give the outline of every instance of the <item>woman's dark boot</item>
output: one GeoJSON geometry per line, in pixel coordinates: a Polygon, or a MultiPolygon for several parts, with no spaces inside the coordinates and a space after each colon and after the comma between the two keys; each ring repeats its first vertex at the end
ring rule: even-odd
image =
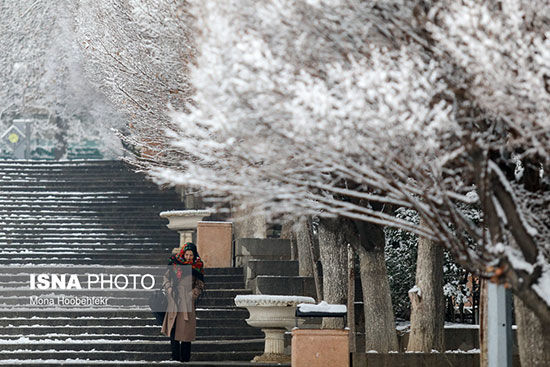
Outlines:
{"type": "Polygon", "coordinates": [[[170,335],[170,339],[172,356],[172,360],[180,361],[181,359],[181,349],[180,342],[176,340],[175,339],[175,327],[173,327],[170,335]]]}
{"type": "Polygon", "coordinates": [[[171,344],[172,360],[180,361],[181,359],[181,349],[180,344],[182,344],[178,341],[171,339],[170,342],[171,344]]]}
{"type": "Polygon", "coordinates": [[[179,361],[186,362],[190,361],[191,353],[191,342],[181,342],[181,360],[179,361]]]}

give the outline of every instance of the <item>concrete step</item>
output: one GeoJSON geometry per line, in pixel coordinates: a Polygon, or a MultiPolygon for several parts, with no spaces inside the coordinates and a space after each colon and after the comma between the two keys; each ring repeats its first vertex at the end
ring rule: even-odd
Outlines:
{"type": "Polygon", "coordinates": [[[118,202],[106,203],[99,202],[78,204],[74,202],[55,202],[41,203],[36,201],[31,198],[28,203],[0,203],[0,216],[3,220],[18,219],[26,216],[27,218],[31,215],[39,221],[55,217],[64,220],[64,218],[72,216],[85,220],[96,220],[100,222],[116,222],[122,219],[122,222],[129,221],[133,218],[140,220],[149,219],[154,222],[159,222],[159,213],[168,209],[173,209],[176,205],[158,205],[158,202],[142,204],[122,203],[118,202]]]}
{"type": "Polygon", "coordinates": [[[299,276],[299,262],[296,260],[249,260],[246,264],[245,270],[245,274],[247,279],[252,279],[260,275],[292,276],[299,276]]]}
{"type": "Polygon", "coordinates": [[[45,196],[44,194],[51,193],[57,196],[65,196],[70,195],[76,197],[86,197],[93,198],[97,196],[107,198],[116,195],[124,195],[131,197],[138,195],[145,195],[151,197],[156,197],[162,200],[172,200],[177,202],[177,197],[175,193],[165,195],[153,185],[138,185],[127,182],[114,182],[109,185],[105,185],[105,182],[93,182],[87,183],[71,182],[73,183],[61,182],[47,184],[39,182],[28,182],[21,184],[14,182],[6,182],[0,181],[0,189],[2,193],[1,198],[9,198],[13,196],[26,196],[30,195],[37,196],[45,196]],[[4,195],[8,191],[11,195],[4,195]],[[60,194],[65,191],[64,195],[60,194]]]}
{"type": "MultiPolygon", "coordinates": [[[[113,340],[108,339],[93,341],[87,341],[59,338],[46,338],[27,341],[28,337],[19,339],[5,340],[0,339],[2,346],[2,350],[11,351],[22,349],[37,351],[67,349],[78,351],[119,351],[144,352],[170,352],[170,346],[169,339],[150,341],[142,341],[129,339],[113,340]]],[[[264,340],[262,339],[227,340],[217,341],[196,341],[192,343],[192,348],[193,352],[207,352],[211,353],[236,351],[261,352],[264,347],[264,340]]]]}
{"type": "Polygon", "coordinates": [[[0,215],[1,221],[3,225],[40,226],[57,225],[66,226],[70,225],[75,226],[84,224],[89,225],[99,225],[107,223],[110,225],[126,226],[130,225],[137,226],[160,226],[165,227],[167,223],[166,220],[159,217],[157,220],[149,217],[134,217],[110,218],[107,220],[101,217],[85,216],[62,216],[58,215],[46,216],[36,216],[32,218],[26,217],[5,217],[0,215]]]}
{"type": "Polygon", "coordinates": [[[293,295],[300,296],[304,295],[315,298],[316,296],[314,281],[313,277],[287,276],[281,276],[261,275],[249,281],[247,287],[251,289],[256,294],[287,295],[293,295]]]}
{"type": "MultiPolygon", "coordinates": [[[[210,295],[212,290],[223,290],[221,289],[229,290],[233,290],[244,289],[244,282],[237,282],[233,283],[229,282],[223,282],[217,283],[207,282],[207,288],[205,292],[210,295]]],[[[26,279],[18,281],[0,281],[0,292],[4,292],[10,289],[16,288],[25,289],[29,289],[29,277],[22,276],[26,279]]],[[[156,284],[159,284],[161,278],[155,280],[156,284]]],[[[1,275],[0,274],[0,279],[3,279],[1,275]]]]}
{"type": "Polygon", "coordinates": [[[103,200],[108,201],[119,200],[127,201],[138,198],[147,199],[157,199],[163,202],[169,202],[175,199],[171,194],[167,196],[160,193],[138,187],[131,189],[122,190],[115,188],[110,189],[106,188],[100,192],[80,190],[69,191],[67,190],[30,190],[20,186],[19,189],[3,187],[0,193],[0,200],[8,202],[16,200],[23,200],[31,198],[41,199],[42,201],[84,200],[84,202],[94,200],[103,200]]]}
{"type": "Polygon", "coordinates": [[[35,242],[31,240],[18,240],[14,241],[0,240],[0,248],[4,249],[15,248],[30,248],[38,250],[54,250],[58,248],[62,249],[67,247],[86,249],[87,248],[100,249],[107,250],[113,248],[123,248],[128,249],[131,243],[132,249],[136,249],[140,248],[145,249],[149,249],[153,252],[164,246],[174,248],[174,244],[155,242],[153,238],[148,241],[143,241],[138,244],[132,243],[137,239],[127,239],[128,242],[123,242],[119,239],[108,241],[84,241],[81,239],[72,239],[72,241],[65,241],[61,242],[55,241],[45,241],[35,242]]]}
{"type": "Polygon", "coordinates": [[[81,231],[69,233],[65,232],[61,233],[51,232],[53,233],[39,233],[31,234],[27,232],[19,233],[15,233],[15,231],[11,231],[7,233],[0,231],[0,241],[8,244],[16,242],[34,243],[38,242],[63,243],[75,243],[79,241],[98,243],[108,243],[121,242],[132,243],[139,241],[151,243],[153,241],[160,243],[174,243],[178,238],[166,233],[155,232],[151,231],[148,236],[146,232],[140,233],[126,233],[118,231],[113,231],[101,233],[89,231],[81,231]]]}
{"type": "MultiPolygon", "coordinates": [[[[109,334],[111,335],[89,333],[81,334],[67,334],[61,333],[39,334],[26,334],[23,336],[15,334],[12,335],[0,334],[0,341],[8,343],[20,343],[23,341],[29,341],[38,343],[44,340],[63,340],[87,342],[87,341],[96,342],[135,342],[145,341],[160,342],[169,342],[169,338],[160,333],[149,335],[133,334],[109,334]]],[[[228,342],[238,340],[254,340],[264,337],[257,335],[242,335],[228,334],[226,335],[206,335],[208,336],[197,335],[196,342],[207,342],[224,341],[228,342]]]]}
{"type": "MultiPolygon", "coordinates": [[[[14,327],[34,325],[61,326],[81,326],[85,327],[92,326],[106,326],[113,325],[126,327],[127,326],[140,326],[145,327],[156,324],[153,317],[147,318],[126,318],[122,317],[112,318],[88,317],[84,318],[80,317],[67,317],[63,318],[58,318],[0,318],[0,327],[14,327]]],[[[224,327],[241,328],[247,328],[248,326],[244,319],[238,318],[225,318],[223,322],[224,327]]],[[[220,319],[205,319],[197,318],[197,326],[203,328],[214,328],[220,325],[220,319]]]]}
{"type": "Polygon", "coordinates": [[[235,251],[236,266],[245,266],[248,261],[253,260],[290,260],[291,249],[290,248],[290,241],[285,239],[270,239],[248,238],[240,238],[236,240],[235,251]]]}
{"type": "MultiPolygon", "coordinates": [[[[0,309],[2,310],[11,309],[15,307],[26,307],[32,309],[39,309],[48,310],[54,308],[56,309],[62,306],[57,306],[59,293],[51,297],[42,297],[41,304],[31,305],[29,296],[0,296],[0,309]]],[[[148,296],[143,298],[132,297],[124,298],[118,296],[106,299],[107,305],[100,307],[131,308],[142,308],[148,306],[148,296]]],[[[199,299],[198,306],[203,307],[217,308],[234,306],[234,300],[231,298],[222,298],[204,297],[199,299]]],[[[67,302],[71,302],[69,298],[67,302]]]]}
{"type": "Polygon", "coordinates": [[[0,182],[15,183],[22,185],[28,183],[42,183],[46,184],[67,183],[71,183],[76,182],[84,185],[88,183],[102,182],[104,185],[122,182],[132,182],[136,185],[149,186],[153,187],[158,190],[158,187],[152,181],[143,181],[135,182],[141,177],[132,173],[125,174],[123,171],[116,171],[111,175],[109,183],[105,181],[105,174],[89,172],[85,175],[72,173],[68,173],[62,174],[58,172],[51,174],[47,174],[43,172],[36,171],[32,172],[4,171],[0,167],[0,182]],[[84,181],[84,179],[89,179],[89,181],[84,181]]]}
{"type": "Polygon", "coordinates": [[[60,185],[78,185],[83,188],[88,188],[89,185],[94,185],[101,184],[104,186],[117,186],[121,184],[131,184],[134,186],[147,187],[159,191],[158,186],[149,181],[141,181],[136,184],[136,176],[132,175],[126,175],[118,172],[110,177],[110,181],[106,182],[106,176],[97,174],[89,175],[49,175],[39,174],[33,175],[25,174],[27,175],[16,174],[12,173],[0,173],[0,185],[3,184],[24,186],[35,185],[44,185],[57,187],[60,185]]]}
{"type": "MultiPolygon", "coordinates": [[[[72,297],[76,297],[77,293],[67,291],[56,293],[50,292],[50,296],[45,295],[36,299],[35,303],[31,303],[31,296],[11,295],[15,292],[6,292],[7,295],[0,296],[0,309],[3,312],[10,312],[15,308],[20,308],[32,310],[39,310],[48,311],[54,309],[67,308],[76,309],[87,309],[91,306],[85,306],[77,307],[70,304],[72,297]],[[61,302],[68,302],[66,307],[61,302]]],[[[143,292],[125,297],[121,295],[110,297],[107,292],[97,291],[97,296],[91,295],[91,291],[81,293],[81,297],[95,297],[101,302],[106,302],[92,307],[96,309],[109,308],[114,308],[123,310],[137,308],[144,308],[148,306],[149,293],[143,292]]],[[[222,298],[208,297],[208,290],[205,296],[198,300],[197,306],[205,308],[227,308],[234,307],[234,298],[222,298]]],[[[120,291],[120,293],[128,294],[128,291],[120,291]]]]}
{"type": "Polygon", "coordinates": [[[125,203],[125,205],[120,205],[116,202],[108,205],[104,203],[91,203],[80,205],[76,202],[59,203],[54,202],[48,203],[39,203],[32,201],[24,205],[10,202],[4,203],[0,206],[0,214],[6,217],[12,216],[17,217],[25,216],[56,215],[60,216],[71,215],[90,215],[96,217],[107,217],[117,219],[112,213],[126,214],[130,217],[148,217],[156,219],[160,211],[177,208],[176,203],[169,205],[158,205],[158,203],[151,203],[146,206],[140,205],[136,203],[125,203]]]}
{"type": "MultiPolygon", "coordinates": [[[[0,356],[0,361],[5,360],[10,360],[17,356],[24,355],[26,359],[51,359],[52,356],[61,360],[67,360],[81,358],[81,359],[102,361],[107,360],[134,361],[170,361],[172,354],[168,351],[137,351],[115,350],[106,351],[100,350],[83,350],[85,351],[66,349],[66,347],[62,349],[44,350],[44,351],[20,348],[12,350],[4,350],[0,356]]],[[[229,360],[250,360],[256,355],[261,354],[261,350],[255,351],[240,351],[212,352],[192,352],[191,360],[196,361],[229,360]]]]}
{"type": "Polygon", "coordinates": [[[23,258],[14,258],[8,259],[0,258],[0,265],[15,264],[48,264],[52,265],[71,264],[79,263],[85,265],[140,265],[144,266],[151,265],[163,265],[167,262],[165,258],[157,260],[145,258],[141,259],[140,258],[128,259],[130,258],[122,259],[108,259],[102,260],[82,258],[64,259],[58,259],[43,257],[45,258],[37,258],[33,259],[23,258]]]}
{"type": "Polygon", "coordinates": [[[59,237],[46,240],[39,239],[35,237],[21,238],[23,236],[17,237],[19,238],[9,239],[0,237],[0,244],[8,246],[12,244],[16,245],[19,244],[23,244],[31,246],[52,246],[68,244],[81,244],[84,246],[88,245],[101,247],[102,246],[107,247],[113,245],[126,245],[133,246],[134,242],[139,242],[143,245],[156,244],[173,244],[172,238],[170,242],[160,241],[156,238],[123,237],[105,238],[100,239],[92,237],[88,237],[84,236],[76,238],[69,238],[59,237]]]}
{"type": "MultiPolygon", "coordinates": [[[[242,278],[237,275],[214,275],[218,268],[206,268],[205,282],[206,284],[207,290],[216,288],[225,289],[244,289],[243,285],[244,283],[242,278]]],[[[16,274],[12,272],[13,267],[0,267],[0,278],[1,284],[6,284],[20,285],[22,284],[28,287],[30,279],[28,274],[22,273],[16,274]]],[[[155,277],[156,282],[160,281],[161,278],[155,277]]]]}
{"type": "MultiPolygon", "coordinates": [[[[0,242],[7,246],[23,242],[31,247],[35,244],[39,245],[47,242],[56,245],[75,244],[79,241],[84,244],[95,244],[99,245],[105,243],[107,248],[114,243],[125,243],[132,244],[137,242],[142,244],[154,241],[158,244],[173,245],[173,248],[178,246],[178,238],[164,234],[159,234],[152,231],[149,236],[145,233],[138,234],[126,233],[117,231],[114,231],[101,235],[88,232],[75,232],[70,234],[66,233],[56,233],[29,235],[31,234],[22,234],[18,236],[12,233],[0,235],[0,242]]],[[[152,248],[152,252],[157,249],[152,248]]]]}
{"type": "MultiPolygon", "coordinates": [[[[23,336],[16,334],[4,334],[0,333],[0,340],[4,341],[19,342],[22,340],[28,340],[37,341],[53,339],[61,339],[79,341],[90,341],[99,342],[107,340],[115,342],[142,341],[169,341],[169,338],[160,333],[148,335],[136,334],[109,334],[111,335],[89,333],[81,334],[73,334],[57,333],[34,334],[26,334],[23,336]]],[[[229,334],[225,335],[210,335],[204,336],[198,334],[196,340],[205,342],[220,341],[249,340],[258,339],[264,336],[254,335],[244,335],[229,334]]]]}
{"type": "MultiPolygon", "coordinates": [[[[35,335],[56,336],[57,334],[70,335],[95,334],[109,337],[113,335],[160,335],[160,326],[152,324],[147,326],[121,325],[88,325],[84,327],[80,325],[63,326],[57,325],[45,325],[35,324],[11,326],[4,326],[1,331],[2,335],[10,335],[23,336],[31,334],[35,335]]],[[[197,326],[196,333],[204,339],[210,339],[214,340],[220,336],[227,336],[254,337],[261,338],[263,334],[260,329],[249,327],[251,326],[241,327],[203,327],[197,326]]]]}
{"type": "Polygon", "coordinates": [[[141,236],[149,234],[150,238],[153,235],[163,238],[168,237],[175,237],[173,232],[159,225],[151,228],[142,228],[114,227],[95,226],[83,224],[82,225],[74,224],[76,225],[54,226],[45,226],[41,228],[18,226],[12,227],[2,226],[1,234],[13,236],[20,235],[27,237],[33,237],[40,236],[44,237],[53,236],[61,236],[69,238],[82,235],[91,236],[97,236],[98,240],[104,237],[109,237],[115,235],[122,237],[126,237],[141,236]]]}
{"type": "Polygon", "coordinates": [[[48,220],[42,217],[42,220],[34,222],[11,220],[0,217],[0,225],[4,227],[15,227],[20,229],[31,230],[35,229],[40,230],[44,229],[49,230],[53,229],[64,230],[70,230],[82,228],[90,228],[130,230],[147,230],[151,229],[156,230],[162,229],[164,231],[168,230],[165,221],[161,220],[155,221],[150,220],[149,222],[143,219],[135,218],[140,222],[136,222],[126,219],[123,221],[110,221],[110,222],[94,220],[85,220],[81,219],[71,220],[60,219],[56,220],[48,220]]]}
{"type": "MultiPolygon", "coordinates": [[[[36,249],[27,247],[23,248],[13,248],[0,246],[0,254],[5,255],[31,255],[42,256],[77,255],[87,257],[90,255],[95,255],[95,256],[107,254],[115,256],[128,255],[128,248],[101,248],[92,250],[74,246],[73,247],[49,249],[51,248],[36,249]]],[[[151,254],[151,248],[132,248],[132,254],[151,254]]],[[[167,247],[163,248],[156,247],[155,252],[169,254],[172,249],[167,247]]]]}
{"type": "Polygon", "coordinates": [[[135,179],[130,176],[113,175],[112,180],[106,185],[106,177],[96,176],[89,177],[85,176],[67,178],[67,176],[55,176],[36,178],[25,177],[10,175],[2,175],[0,181],[0,187],[22,187],[30,189],[41,188],[76,188],[85,189],[89,191],[96,188],[104,190],[106,186],[111,187],[125,188],[132,187],[148,188],[153,191],[158,191],[158,186],[151,182],[142,182],[138,185],[136,185],[135,179]]]}
{"type": "MultiPolygon", "coordinates": [[[[243,281],[242,268],[211,268],[205,267],[205,280],[207,284],[210,282],[216,283],[221,282],[234,282],[243,281]]],[[[16,273],[13,271],[21,269],[16,265],[12,266],[8,264],[0,268],[0,279],[17,281],[18,280],[29,280],[29,276],[24,271],[16,273]]],[[[45,264],[41,264],[41,268],[48,268],[45,264]]]]}
{"type": "MultiPolygon", "coordinates": [[[[20,254],[7,251],[3,251],[1,254],[3,260],[7,260],[25,258],[29,260],[40,259],[73,259],[76,261],[80,259],[99,260],[125,259],[129,260],[129,253],[134,254],[134,251],[127,251],[126,254],[120,253],[118,254],[109,252],[97,253],[90,252],[86,254],[78,252],[77,254],[72,253],[60,252],[56,255],[47,252],[42,254],[41,253],[31,252],[20,254]]],[[[160,252],[161,253],[148,254],[144,259],[161,260],[166,263],[169,254],[160,252]]]]}
{"type": "MultiPolygon", "coordinates": [[[[49,290],[31,289],[27,286],[23,288],[4,288],[0,289],[0,300],[7,297],[26,297],[28,303],[28,297],[33,296],[44,297],[55,292],[55,297],[63,295],[68,297],[75,296],[82,296],[97,297],[101,296],[105,297],[138,299],[150,297],[151,291],[128,289],[121,290],[115,289],[83,289],[49,290]]],[[[237,295],[242,295],[251,294],[251,291],[247,289],[207,289],[204,294],[201,300],[227,300],[233,301],[237,295]]]]}
{"type": "MultiPolygon", "coordinates": [[[[70,361],[64,360],[49,359],[46,363],[44,360],[16,359],[9,362],[1,362],[2,366],[18,367],[25,366],[56,367],[62,366],[67,367],[97,366],[108,367],[147,367],[151,366],[174,367],[181,367],[183,363],[171,361],[154,362],[124,361],[97,361],[75,360],[70,361]]],[[[290,367],[290,363],[286,364],[272,363],[274,364],[264,363],[260,363],[244,361],[235,361],[221,360],[219,361],[192,361],[184,363],[186,367],[290,367]]]]}
{"type": "Polygon", "coordinates": [[[148,214],[153,210],[157,211],[174,210],[182,206],[176,200],[153,196],[141,195],[138,193],[131,197],[123,196],[92,196],[86,197],[78,196],[52,197],[51,193],[47,192],[42,196],[35,194],[19,195],[13,194],[8,197],[0,197],[0,205],[5,210],[9,210],[10,213],[18,213],[17,210],[25,209],[32,210],[73,210],[77,208],[84,210],[107,211],[114,211],[118,210],[124,212],[141,209],[148,214]]]}
{"type": "MultiPolygon", "coordinates": [[[[3,313],[0,319],[11,318],[24,318],[28,319],[37,318],[63,318],[63,317],[86,318],[98,317],[105,318],[117,318],[121,317],[132,318],[142,318],[151,320],[151,313],[148,307],[147,308],[132,310],[99,310],[74,312],[68,313],[65,311],[51,311],[45,312],[32,310],[32,311],[17,309],[9,312],[3,313]]],[[[204,308],[200,306],[196,309],[197,318],[202,319],[224,319],[239,318],[244,319],[250,315],[246,309],[233,307],[225,308],[204,308]]]]}

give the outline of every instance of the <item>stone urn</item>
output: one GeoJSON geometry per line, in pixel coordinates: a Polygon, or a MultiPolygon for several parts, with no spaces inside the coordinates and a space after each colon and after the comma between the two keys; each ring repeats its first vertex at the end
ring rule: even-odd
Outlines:
{"type": "MultiPolygon", "coordinates": [[[[314,304],[315,300],[310,297],[267,295],[238,295],[235,299],[235,303],[237,307],[247,308],[251,316],[246,320],[249,325],[260,328],[265,335],[265,341],[264,354],[255,357],[251,362],[268,362],[285,363],[290,362],[290,356],[284,354],[284,336],[286,331],[289,331],[296,326],[296,319],[295,314],[297,305],[303,303],[314,304]]],[[[298,325],[301,325],[305,321],[299,318],[298,325]]]]}
{"type": "Polygon", "coordinates": [[[193,242],[193,233],[197,228],[198,224],[204,217],[208,216],[212,213],[207,210],[176,210],[172,211],[164,211],[159,214],[161,218],[164,218],[169,220],[167,227],[178,232],[180,235],[180,246],[173,251],[176,252],[187,242],[193,242]]]}

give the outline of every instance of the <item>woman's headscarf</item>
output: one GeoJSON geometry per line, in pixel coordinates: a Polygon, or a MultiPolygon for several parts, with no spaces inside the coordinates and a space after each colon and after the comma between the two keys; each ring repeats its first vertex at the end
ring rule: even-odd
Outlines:
{"type": "Polygon", "coordinates": [[[178,265],[192,265],[192,274],[202,281],[204,281],[204,264],[198,253],[196,245],[193,243],[189,242],[184,244],[184,246],[177,255],[172,255],[169,260],[169,265],[174,265],[174,270],[176,273],[178,279],[181,279],[182,274],[181,269],[178,265]],[[192,250],[194,257],[192,261],[185,261],[184,254],[187,250],[192,250]]]}

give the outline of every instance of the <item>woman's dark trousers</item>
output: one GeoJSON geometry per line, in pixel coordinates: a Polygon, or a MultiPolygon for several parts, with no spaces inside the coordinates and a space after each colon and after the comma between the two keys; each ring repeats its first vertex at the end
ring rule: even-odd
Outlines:
{"type": "Polygon", "coordinates": [[[179,361],[186,362],[190,360],[191,350],[191,342],[180,342],[174,339],[175,333],[175,325],[173,326],[170,338],[172,354],[172,359],[179,361]]]}

